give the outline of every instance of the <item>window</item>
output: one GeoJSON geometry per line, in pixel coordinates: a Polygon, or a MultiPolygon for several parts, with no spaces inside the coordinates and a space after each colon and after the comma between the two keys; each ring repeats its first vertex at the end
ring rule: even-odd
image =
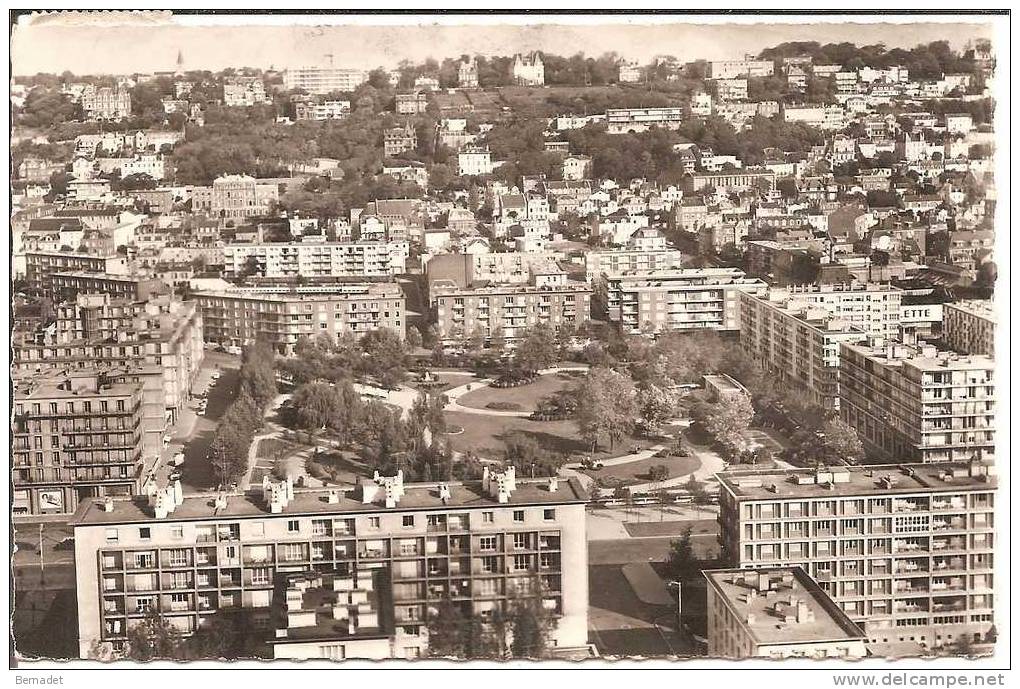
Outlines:
{"type": "Polygon", "coordinates": [[[110,528],[106,530],[105,538],[107,543],[117,543],[119,540],[119,536],[118,529],[114,528],[110,528]]]}
{"type": "Polygon", "coordinates": [[[546,521],[555,521],[555,509],[545,509],[543,512],[543,519],[546,521]]]}
{"type": "Polygon", "coordinates": [[[151,536],[151,529],[148,527],[140,527],[139,530],[139,538],[142,540],[150,540],[151,536]]]}
{"type": "Polygon", "coordinates": [[[415,519],[413,515],[404,515],[402,518],[402,526],[406,528],[409,527],[414,527],[415,523],[415,519]]]}
{"type": "Polygon", "coordinates": [[[328,644],[319,647],[321,659],[322,658],[333,660],[344,660],[346,657],[344,644],[328,644]]]}
{"type": "Polygon", "coordinates": [[[253,585],[266,585],[270,583],[270,568],[256,568],[252,570],[251,579],[253,585]]]}
{"type": "Polygon", "coordinates": [[[482,517],[483,523],[489,524],[494,523],[494,512],[490,511],[482,512],[482,517]]]}
{"type": "Polygon", "coordinates": [[[494,573],[498,571],[498,562],[496,557],[489,556],[487,557],[483,557],[481,561],[481,567],[483,572],[488,573],[494,573]]]}
{"type": "Polygon", "coordinates": [[[523,510],[515,510],[513,513],[513,522],[523,523],[525,520],[525,514],[523,510]]]}
{"type": "Polygon", "coordinates": [[[174,540],[179,540],[183,539],[183,526],[172,526],[171,529],[171,538],[176,539],[174,540]]]}
{"type": "Polygon", "coordinates": [[[479,549],[482,551],[492,551],[496,550],[497,540],[495,536],[484,536],[479,539],[479,549]]]}
{"type": "Polygon", "coordinates": [[[290,561],[303,559],[303,549],[301,544],[284,544],[283,549],[283,559],[290,561]]]}
{"type": "Polygon", "coordinates": [[[288,533],[300,533],[300,524],[299,520],[288,520],[288,533]]]}
{"type": "Polygon", "coordinates": [[[188,550],[184,549],[176,549],[169,551],[168,561],[170,566],[178,567],[188,565],[188,550]]]}
{"type": "Polygon", "coordinates": [[[530,558],[526,555],[513,555],[513,567],[514,571],[524,571],[529,569],[530,561],[529,563],[530,558]]]}
{"type": "Polygon", "coordinates": [[[380,517],[369,517],[369,527],[379,529],[381,525],[380,517]]]}
{"type": "Polygon", "coordinates": [[[152,596],[143,596],[137,598],[135,611],[138,613],[146,613],[153,610],[154,600],[152,596]]]}
{"type": "Polygon", "coordinates": [[[154,556],[152,552],[134,553],[134,562],[135,568],[150,568],[154,567],[154,556]]]}
{"type": "Polygon", "coordinates": [[[513,547],[518,550],[528,548],[528,539],[526,534],[517,533],[513,535],[513,547]]]}

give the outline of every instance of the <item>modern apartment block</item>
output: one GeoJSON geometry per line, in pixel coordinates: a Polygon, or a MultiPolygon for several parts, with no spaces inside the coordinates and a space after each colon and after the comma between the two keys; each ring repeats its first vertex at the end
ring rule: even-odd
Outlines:
{"type": "Polygon", "coordinates": [[[625,133],[638,133],[646,131],[653,126],[668,129],[677,129],[683,121],[685,110],[681,107],[664,107],[662,108],[647,108],[607,109],[606,114],[606,120],[608,127],[608,133],[614,134],[625,133]]]}
{"type": "Polygon", "coordinates": [[[598,289],[605,294],[607,319],[620,324],[626,332],[634,333],[673,330],[739,330],[739,295],[744,292],[763,295],[768,286],[758,279],[747,278],[743,272],[734,268],[703,268],[601,275],[598,289]]]}
{"type": "Polygon", "coordinates": [[[708,78],[713,79],[731,79],[743,77],[762,77],[771,76],[774,72],[774,63],[770,60],[743,59],[737,60],[713,61],[709,63],[708,78]]]}
{"type": "Polygon", "coordinates": [[[335,92],[352,92],[369,78],[366,72],[362,70],[327,67],[303,67],[284,70],[283,76],[284,88],[288,90],[301,89],[312,94],[323,95],[335,92]]]}
{"type": "Polygon", "coordinates": [[[144,301],[116,298],[106,294],[80,294],[75,301],[58,304],[55,308],[55,320],[50,327],[34,333],[22,333],[15,340],[13,350],[13,372],[27,374],[98,367],[116,369],[155,365],[161,371],[165,421],[167,425],[175,423],[189,398],[191,389],[204,356],[202,316],[195,301],[182,302],[169,295],[160,295],[144,301]]]}
{"type": "Polygon", "coordinates": [[[794,383],[810,394],[815,403],[829,410],[837,409],[839,401],[838,383],[840,347],[842,343],[859,343],[867,341],[869,335],[841,317],[832,315],[826,308],[790,298],[782,299],[780,293],[774,290],[767,295],[740,294],[740,339],[743,349],[765,369],[783,381],[794,383]]]}
{"type": "Polygon", "coordinates": [[[404,484],[401,476],[365,478],[355,490],[305,489],[265,480],[261,489],[242,494],[181,496],[179,484],[158,491],[147,501],[95,500],[82,509],[74,522],[80,654],[84,657],[96,643],[123,646],[127,629],[156,609],[186,635],[218,616],[235,615],[266,642],[265,656],[283,658],[417,658],[425,655],[428,643],[427,622],[445,598],[486,622],[521,598],[536,597],[556,618],[553,643],[562,650],[586,645],[588,600],[584,492],[573,480],[519,481],[511,470],[486,472],[481,483],[404,484]]]}
{"type": "Polygon", "coordinates": [[[300,336],[312,338],[321,333],[338,338],[347,333],[359,336],[376,329],[387,328],[404,337],[406,325],[405,298],[398,285],[390,283],[346,284],[285,287],[239,287],[215,291],[196,292],[194,296],[202,313],[207,341],[224,344],[243,345],[264,339],[281,355],[290,355],[300,336]]]}
{"type": "Polygon", "coordinates": [[[890,339],[899,337],[902,311],[903,291],[889,284],[852,282],[846,283],[789,285],[784,287],[770,287],[768,299],[776,302],[799,303],[821,308],[871,336],[890,339]]]}
{"type": "Polygon", "coordinates": [[[54,273],[50,276],[50,288],[57,301],[74,301],[79,294],[108,294],[116,298],[125,298],[137,301],[147,301],[150,297],[169,292],[167,285],[159,278],[134,275],[124,275],[79,271],[54,273]]]}
{"type": "Polygon", "coordinates": [[[918,346],[893,343],[883,346],[844,344],[840,354],[840,415],[856,430],[866,448],[877,455],[900,461],[938,462],[994,459],[995,396],[993,359],[980,355],[962,356],[927,344],[918,346]]]}
{"type": "Polygon", "coordinates": [[[228,244],[223,247],[224,259],[224,278],[229,279],[244,277],[254,261],[255,275],[268,278],[302,277],[307,278],[388,278],[405,272],[405,262],[409,255],[408,241],[395,242],[297,242],[254,244],[228,244]]]}
{"type": "Polygon", "coordinates": [[[129,268],[126,258],[117,254],[105,255],[86,254],[68,251],[29,251],[24,253],[26,282],[28,289],[38,295],[50,298],[55,298],[54,276],[61,273],[83,272],[110,275],[129,275],[129,268]]]}
{"type": "Polygon", "coordinates": [[[982,300],[966,300],[958,302],[944,304],[942,310],[943,317],[942,326],[944,338],[949,347],[964,353],[994,356],[996,317],[992,301],[982,300]]]}
{"type": "Polygon", "coordinates": [[[780,568],[707,570],[703,572],[707,582],[707,624],[708,656],[733,659],[754,658],[823,658],[857,659],[867,656],[866,635],[800,566],[780,568]]]}
{"type": "Polygon", "coordinates": [[[719,473],[721,539],[724,560],[736,568],[802,567],[866,634],[875,654],[884,655],[890,647],[902,652],[947,646],[966,636],[970,641],[984,641],[993,628],[994,507],[997,480],[993,466],[985,461],[939,465],[921,464],[840,468],[821,470],[732,470],[719,473]]]}
{"type": "Polygon", "coordinates": [[[680,250],[674,249],[643,250],[638,249],[624,249],[620,250],[589,250],[585,254],[586,277],[591,283],[604,273],[609,274],[617,274],[635,272],[676,270],[682,268],[685,256],[680,250]]]}
{"type": "Polygon", "coordinates": [[[508,284],[483,287],[460,287],[450,282],[439,281],[430,285],[430,296],[441,340],[456,343],[479,334],[489,343],[500,339],[511,347],[524,330],[542,322],[554,327],[561,325],[579,325],[589,319],[592,289],[586,284],[563,280],[556,284],[534,285],[508,284]]]}
{"type": "Polygon", "coordinates": [[[18,515],[48,515],[73,513],[81,501],[94,497],[133,495],[138,491],[142,465],[142,388],[140,384],[112,383],[105,374],[94,370],[20,380],[14,387],[12,446],[13,514],[18,515]]]}

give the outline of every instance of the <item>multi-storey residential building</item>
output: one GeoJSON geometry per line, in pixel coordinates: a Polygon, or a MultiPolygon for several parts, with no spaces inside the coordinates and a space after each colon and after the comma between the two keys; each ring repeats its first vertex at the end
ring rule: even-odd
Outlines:
{"type": "Polygon", "coordinates": [[[585,253],[586,276],[589,282],[594,282],[602,273],[611,274],[642,273],[650,271],[665,271],[682,269],[685,256],[680,250],[672,249],[649,250],[645,249],[622,249],[620,250],[593,250],[585,253]]]}
{"type": "Polygon", "coordinates": [[[736,78],[734,79],[719,79],[715,81],[717,97],[723,101],[743,101],[748,99],[748,84],[746,78],[736,78]]]}
{"type": "Polygon", "coordinates": [[[235,76],[226,78],[223,85],[223,103],[229,107],[247,107],[272,102],[267,97],[265,90],[265,85],[261,77],[245,77],[235,76]]]}
{"type": "Polygon", "coordinates": [[[636,83],[641,81],[642,77],[642,70],[639,64],[628,62],[621,62],[619,68],[618,81],[622,83],[636,83]]]}
{"type": "Polygon", "coordinates": [[[129,270],[126,258],[117,254],[99,255],[62,251],[28,251],[24,253],[25,265],[25,275],[28,288],[38,295],[54,298],[54,279],[57,274],[83,272],[108,275],[129,275],[129,270]]]}
{"type": "Polygon", "coordinates": [[[363,70],[328,67],[303,67],[285,70],[283,76],[284,86],[287,90],[300,89],[312,94],[323,95],[335,92],[352,92],[369,78],[367,73],[363,70]]]}
{"type": "Polygon", "coordinates": [[[53,174],[64,171],[66,167],[65,163],[58,161],[52,161],[36,157],[25,157],[18,167],[18,178],[30,182],[48,182],[53,174]]]}
{"type": "Polygon", "coordinates": [[[427,624],[445,599],[488,623],[496,612],[508,613],[517,598],[539,598],[556,620],[551,636],[553,647],[564,652],[586,646],[588,600],[584,492],[573,480],[518,481],[512,471],[486,471],[481,482],[404,484],[401,476],[364,479],[356,490],[304,489],[269,481],[249,494],[181,497],[178,485],[158,491],[149,503],[116,499],[90,502],[74,521],[79,643],[83,658],[96,643],[123,646],[127,629],[155,609],[186,636],[216,616],[241,615],[251,633],[265,641],[264,656],[284,658],[418,658],[427,654],[427,624]]]}
{"type": "Polygon", "coordinates": [[[620,324],[624,331],[632,333],[674,330],[739,330],[739,293],[764,294],[767,286],[760,280],[746,277],[741,270],[733,268],[708,268],[637,272],[622,274],[603,274],[596,289],[605,295],[605,311],[608,319],[620,324]]]}
{"type": "Polygon", "coordinates": [[[194,297],[200,307],[205,325],[205,337],[207,341],[239,345],[264,340],[282,355],[290,355],[300,336],[312,338],[322,332],[337,338],[348,333],[362,335],[372,330],[384,328],[392,330],[403,338],[405,331],[405,299],[398,285],[389,283],[310,286],[260,287],[241,287],[215,291],[196,292],[194,297]]]}
{"type": "Polygon", "coordinates": [[[279,199],[279,186],[275,183],[261,183],[255,178],[245,175],[224,175],[214,180],[211,187],[196,187],[192,189],[191,197],[193,211],[206,213],[225,220],[244,220],[250,217],[267,214],[279,199]]]}
{"type": "Polygon", "coordinates": [[[458,153],[458,173],[460,176],[485,175],[491,174],[494,168],[491,153],[487,147],[468,147],[458,153]]]}
{"type": "Polygon", "coordinates": [[[131,496],[138,491],[142,465],[141,384],[112,383],[103,372],[92,369],[73,373],[20,379],[15,386],[12,444],[13,511],[15,515],[71,514],[82,500],[109,495],[131,496]]]}
{"type": "Polygon", "coordinates": [[[313,121],[336,120],[343,119],[351,113],[351,102],[346,100],[330,100],[321,102],[300,102],[295,104],[295,118],[300,121],[307,120],[313,121]]]}
{"type": "Polygon", "coordinates": [[[462,88],[478,88],[478,74],[477,65],[473,59],[468,59],[458,63],[458,85],[462,88]]]}
{"type": "Polygon", "coordinates": [[[129,90],[125,88],[101,87],[97,88],[92,85],[87,85],[81,96],[81,103],[86,119],[93,120],[119,120],[128,118],[131,114],[131,98],[129,90]]]}
{"type": "Polygon", "coordinates": [[[384,133],[384,155],[389,156],[395,156],[406,151],[412,150],[416,148],[418,144],[416,131],[412,125],[409,123],[404,126],[387,129],[384,133]]]}
{"type": "Polygon", "coordinates": [[[849,282],[845,283],[794,285],[770,288],[769,299],[776,302],[799,303],[823,309],[861,331],[873,337],[896,338],[900,333],[900,318],[903,293],[901,289],[882,283],[849,282]]]}
{"type": "Polygon", "coordinates": [[[427,93],[423,91],[418,92],[395,94],[395,110],[398,115],[413,115],[422,114],[426,112],[428,105],[427,93]]]}
{"type": "Polygon", "coordinates": [[[78,294],[108,294],[115,298],[126,298],[135,301],[146,301],[152,296],[169,292],[166,284],[158,278],[133,275],[123,275],[77,271],[73,272],[54,273],[51,277],[51,288],[55,299],[60,302],[75,301],[78,294]]]}
{"type": "Polygon", "coordinates": [[[857,659],[867,656],[866,635],[800,566],[779,568],[768,567],[749,569],[707,570],[703,572],[707,582],[707,627],[708,653],[709,657],[738,659],[759,657],[772,659],[795,658],[830,658],[857,659]]]}
{"type": "Polygon", "coordinates": [[[721,193],[728,193],[756,188],[760,185],[766,185],[770,189],[775,188],[776,174],[771,170],[760,168],[748,168],[736,170],[727,170],[716,172],[701,172],[685,177],[684,183],[688,191],[696,193],[706,189],[712,188],[721,193]]]}
{"type": "Polygon", "coordinates": [[[540,53],[535,52],[526,55],[518,54],[515,55],[512,67],[512,78],[517,85],[528,86],[539,86],[544,85],[545,79],[544,64],[540,53]]]}
{"type": "Polygon", "coordinates": [[[774,63],[770,60],[743,59],[741,60],[713,61],[709,63],[708,78],[713,79],[731,79],[743,77],[764,77],[774,75],[774,63]]]}
{"type": "Polygon", "coordinates": [[[589,175],[591,170],[593,161],[591,157],[582,155],[566,156],[561,166],[563,181],[578,181],[586,179],[589,175]]]}
{"type": "Polygon", "coordinates": [[[175,423],[188,399],[204,355],[202,317],[194,302],[181,302],[169,295],[154,296],[145,301],[112,297],[107,294],[79,294],[75,301],[57,304],[52,326],[13,344],[13,368],[16,374],[96,367],[112,369],[133,368],[139,365],[158,366],[162,382],[164,406],[164,426],[175,423]]]}
{"type": "Polygon", "coordinates": [[[949,645],[961,638],[984,640],[993,628],[994,504],[997,481],[993,465],[981,462],[940,465],[912,464],[883,467],[868,466],[814,470],[731,470],[717,474],[720,484],[720,523],[723,560],[733,567],[747,568],[801,566],[867,635],[873,654],[882,655],[894,644],[901,654],[909,643],[918,651],[949,645]]]}
{"type": "Polygon", "coordinates": [[[524,330],[542,322],[555,327],[561,325],[579,325],[588,320],[590,315],[591,289],[587,284],[566,281],[565,275],[560,275],[558,280],[537,284],[539,279],[532,279],[532,284],[495,285],[487,287],[459,287],[451,281],[435,281],[430,287],[430,294],[440,338],[447,342],[456,343],[477,335],[484,337],[486,344],[499,340],[512,347],[524,330]]]}
{"type": "Polygon", "coordinates": [[[944,304],[942,308],[942,330],[945,340],[949,347],[964,353],[994,356],[996,317],[992,301],[965,300],[958,302],[944,304]]]}
{"type": "Polygon", "coordinates": [[[897,460],[940,462],[993,458],[995,410],[993,373],[995,363],[990,357],[977,355],[965,356],[938,350],[932,345],[915,346],[892,343],[882,346],[843,344],[840,356],[840,412],[844,420],[856,429],[866,448],[878,455],[897,460]]]}
{"type": "Polygon", "coordinates": [[[606,120],[608,127],[608,133],[614,134],[623,133],[638,133],[646,131],[654,126],[670,129],[677,129],[683,121],[683,107],[662,107],[655,108],[607,109],[606,114],[606,120]]]}
{"type": "Polygon", "coordinates": [[[268,278],[385,278],[405,272],[405,262],[409,254],[408,242],[362,242],[298,242],[255,244],[229,244],[223,247],[225,279],[235,279],[251,275],[268,278]]]}
{"type": "Polygon", "coordinates": [[[740,340],[745,351],[773,375],[798,385],[811,395],[814,402],[828,409],[837,409],[839,400],[838,379],[840,346],[842,342],[858,343],[867,341],[868,335],[845,319],[821,307],[770,291],[768,295],[755,295],[746,293],[740,294],[740,340]]]}

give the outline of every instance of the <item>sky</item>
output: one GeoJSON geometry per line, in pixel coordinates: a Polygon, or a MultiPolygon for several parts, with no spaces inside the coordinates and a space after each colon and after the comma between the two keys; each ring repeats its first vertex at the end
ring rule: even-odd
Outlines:
{"type": "Polygon", "coordinates": [[[993,30],[983,17],[934,22],[907,18],[908,23],[868,23],[860,17],[846,21],[818,16],[798,24],[792,19],[679,16],[513,17],[473,16],[330,16],[326,17],[193,15],[189,16],[109,14],[71,17],[71,13],[18,23],[11,38],[11,59],[14,76],[71,71],[76,74],[143,73],[175,69],[178,52],[183,55],[184,69],[218,70],[228,67],[283,68],[327,63],[354,68],[394,67],[404,58],[418,63],[428,57],[455,57],[461,54],[506,55],[536,49],[566,56],[580,51],[595,56],[611,51],[644,64],[656,55],[671,54],[682,60],[738,58],[785,41],[851,42],[909,48],[928,41],[947,40],[958,50],[975,38],[990,38],[993,30]]]}

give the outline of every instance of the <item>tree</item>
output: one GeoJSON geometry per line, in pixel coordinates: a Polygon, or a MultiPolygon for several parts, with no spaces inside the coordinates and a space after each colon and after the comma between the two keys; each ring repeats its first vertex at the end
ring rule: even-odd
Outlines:
{"type": "Polygon", "coordinates": [[[340,415],[341,409],[336,389],[331,385],[324,383],[310,383],[302,386],[294,394],[291,399],[291,405],[295,412],[296,419],[302,428],[309,431],[317,431],[332,423],[340,415]]]}
{"type": "Polygon", "coordinates": [[[182,660],[186,658],[186,652],[180,632],[169,620],[151,608],[145,617],[140,623],[127,627],[126,657],[139,662],[146,662],[165,659],[182,660]]]}
{"type": "Polygon", "coordinates": [[[844,461],[855,465],[864,458],[864,450],[863,445],[855,429],[839,418],[832,418],[824,423],[821,430],[822,435],[821,444],[821,450],[824,458],[837,461],[828,463],[837,463],[844,461]]]}
{"type": "MultiPolygon", "coordinates": [[[[537,595],[534,597],[517,599],[511,610],[510,619],[510,627],[512,638],[510,649],[512,657],[519,658],[541,659],[547,656],[551,643],[551,635],[555,623],[549,610],[544,607],[541,596],[537,595]]],[[[538,585],[537,578],[532,584],[538,585]]]]}
{"type": "Polygon", "coordinates": [[[544,323],[540,323],[532,327],[526,329],[515,351],[514,359],[523,370],[531,372],[547,368],[557,361],[558,355],[556,333],[550,325],[544,323]]]}
{"type": "Polygon", "coordinates": [[[668,574],[671,579],[683,582],[696,578],[700,572],[699,562],[694,553],[691,527],[686,527],[682,533],[681,538],[671,541],[669,554],[667,560],[667,568],[668,574]]]}
{"type": "Polygon", "coordinates": [[[627,376],[607,368],[595,368],[590,370],[587,376],[575,391],[577,402],[577,422],[582,435],[596,449],[601,436],[609,437],[611,448],[631,431],[638,411],[636,391],[632,380],[627,376]]]}
{"type": "Polygon", "coordinates": [[[411,327],[407,329],[405,340],[408,347],[414,350],[421,349],[423,342],[423,338],[420,330],[416,327],[411,327]]]}
{"type": "Polygon", "coordinates": [[[669,470],[665,465],[661,464],[657,465],[654,465],[649,468],[648,475],[650,481],[655,482],[660,482],[669,478],[669,470]]]}
{"type": "Polygon", "coordinates": [[[638,393],[638,401],[642,417],[646,425],[650,428],[656,428],[675,416],[677,410],[678,396],[675,392],[653,384],[648,384],[640,389],[638,393]]]}
{"type": "Polygon", "coordinates": [[[468,621],[464,616],[462,607],[456,604],[449,598],[443,598],[436,607],[434,612],[430,612],[426,625],[428,636],[428,656],[434,658],[467,658],[468,638],[468,621]]]}
{"type": "Polygon", "coordinates": [[[724,396],[714,403],[708,405],[702,412],[702,420],[705,428],[726,451],[731,456],[737,456],[746,443],[744,433],[749,427],[754,415],[754,410],[749,396],[741,392],[724,396]]]}

